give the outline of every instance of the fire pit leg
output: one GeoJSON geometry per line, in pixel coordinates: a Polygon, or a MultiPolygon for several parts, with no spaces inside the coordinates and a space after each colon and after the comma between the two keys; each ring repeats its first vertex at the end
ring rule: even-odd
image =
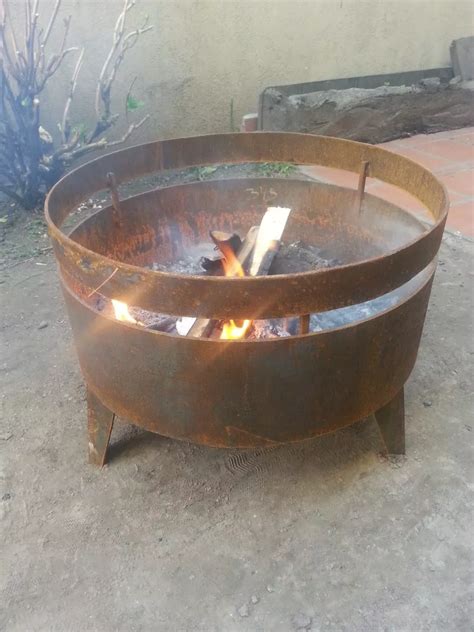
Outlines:
{"type": "Polygon", "coordinates": [[[387,450],[387,454],[405,454],[405,421],[404,398],[404,389],[402,388],[392,400],[374,414],[387,450]]]}
{"type": "Polygon", "coordinates": [[[115,414],[103,405],[101,401],[88,389],[87,394],[88,418],[89,463],[102,467],[105,463],[107,450],[115,416],[115,414]]]}

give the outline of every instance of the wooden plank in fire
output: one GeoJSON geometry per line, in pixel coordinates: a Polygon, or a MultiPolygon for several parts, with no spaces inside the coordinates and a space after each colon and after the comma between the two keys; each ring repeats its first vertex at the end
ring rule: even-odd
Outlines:
{"type": "MultiPolygon", "coordinates": [[[[262,276],[268,274],[272,263],[281,245],[281,238],[287,222],[291,209],[283,207],[269,207],[266,212],[259,227],[252,227],[243,241],[237,255],[237,260],[244,270],[251,276],[262,276]]],[[[183,331],[182,335],[186,335],[194,337],[209,337],[219,321],[205,318],[197,318],[191,323],[187,334],[183,331]]],[[[225,257],[230,255],[232,246],[228,235],[215,231],[211,233],[211,237],[225,257]]]]}
{"type": "MultiPolygon", "coordinates": [[[[258,231],[258,226],[253,226],[248,232],[236,254],[233,249],[234,243],[231,238],[227,233],[223,233],[219,231],[211,231],[210,236],[219,248],[224,256],[231,250],[244,270],[248,267],[256,242],[258,231]]],[[[209,337],[219,320],[201,318],[197,318],[190,322],[190,327],[187,334],[181,334],[193,337],[209,337]]]]}

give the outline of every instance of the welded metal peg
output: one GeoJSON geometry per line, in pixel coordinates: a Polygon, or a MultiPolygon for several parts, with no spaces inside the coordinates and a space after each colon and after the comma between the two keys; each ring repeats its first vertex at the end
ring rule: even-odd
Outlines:
{"type": "Polygon", "coordinates": [[[102,468],[106,462],[107,452],[115,418],[115,414],[107,408],[88,387],[87,394],[89,454],[89,462],[102,468]]]}
{"type": "Polygon", "coordinates": [[[369,161],[362,161],[360,170],[359,175],[358,186],[356,194],[354,205],[354,212],[358,215],[361,213],[363,197],[364,196],[365,188],[366,181],[370,164],[369,161]]]}
{"type": "Polygon", "coordinates": [[[114,212],[116,222],[120,224],[121,211],[121,207],[115,175],[113,172],[108,172],[106,178],[108,187],[109,187],[112,203],[115,213],[114,212]]]}
{"type": "Polygon", "coordinates": [[[384,406],[375,412],[374,415],[380,430],[385,446],[387,455],[401,455],[405,454],[405,416],[404,393],[404,387],[384,406]]]}
{"type": "Polygon", "coordinates": [[[310,314],[305,314],[300,316],[299,331],[300,335],[306,334],[309,333],[310,318],[310,314]]]}

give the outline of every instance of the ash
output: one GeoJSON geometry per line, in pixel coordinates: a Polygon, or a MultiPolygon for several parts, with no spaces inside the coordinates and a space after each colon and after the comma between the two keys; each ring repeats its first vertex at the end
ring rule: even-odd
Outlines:
{"type": "Polygon", "coordinates": [[[315,332],[340,327],[357,321],[366,319],[390,308],[396,304],[400,298],[400,293],[398,289],[387,294],[372,300],[363,303],[311,315],[310,320],[310,331],[315,332]]]}
{"type": "MultiPolygon", "coordinates": [[[[335,258],[326,258],[321,249],[300,240],[287,244],[282,244],[272,264],[269,274],[288,274],[332,267],[341,264],[341,261],[335,258]]],[[[218,254],[214,246],[204,242],[191,247],[176,260],[159,263],[155,262],[147,267],[155,271],[192,275],[202,275],[206,273],[201,264],[203,258],[216,258],[218,254]]]]}
{"type": "Polygon", "coordinates": [[[149,268],[155,271],[191,275],[202,275],[204,273],[199,261],[190,256],[184,256],[177,261],[162,263],[153,263],[149,268]]]}
{"type": "Polygon", "coordinates": [[[274,320],[258,320],[253,322],[251,331],[247,339],[251,340],[268,339],[291,336],[291,333],[285,327],[285,321],[282,322],[274,320]]]}
{"type": "Polygon", "coordinates": [[[282,244],[270,269],[270,274],[289,274],[314,270],[336,266],[343,262],[335,258],[327,258],[321,249],[316,246],[311,245],[301,240],[286,244],[282,244]]]}

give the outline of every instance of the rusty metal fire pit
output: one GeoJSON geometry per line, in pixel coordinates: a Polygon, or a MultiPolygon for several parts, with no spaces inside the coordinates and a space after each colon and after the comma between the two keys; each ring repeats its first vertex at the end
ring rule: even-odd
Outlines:
{"type": "Polygon", "coordinates": [[[415,363],[448,206],[444,186],[422,166],[378,147],[332,138],[286,133],[259,133],[206,136],[148,143],[106,155],[72,171],[51,190],[46,203],[46,217],[60,271],[62,286],[88,394],[90,462],[103,465],[115,414],[149,430],[170,437],[218,447],[250,448],[303,440],[344,427],[374,413],[389,453],[404,453],[404,385],[415,363]],[[273,203],[293,209],[284,235],[332,249],[343,263],[323,269],[261,277],[232,278],[154,271],[149,264],[179,256],[182,249],[205,240],[210,229],[243,232],[259,221],[271,197],[273,203]],[[311,181],[261,178],[205,181],[153,190],[119,201],[113,188],[115,202],[80,223],[68,236],[61,228],[80,202],[110,185],[112,171],[118,184],[163,170],[213,164],[271,161],[321,165],[361,173],[359,192],[311,181]],[[100,311],[89,298],[95,294],[165,315],[226,319],[264,319],[302,316],[303,330],[298,334],[275,339],[230,341],[173,335],[117,320],[100,311]],[[406,190],[425,204],[434,221],[429,226],[396,206],[363,192],[366,174],[406,190]],[[334,313],[347,313],[346,321],[310,330],[308,315],[317,314],[320,322],[334,313]],[[350,316],[352,307],[368,301],[383,301],[367,316],[350,316]]]}

